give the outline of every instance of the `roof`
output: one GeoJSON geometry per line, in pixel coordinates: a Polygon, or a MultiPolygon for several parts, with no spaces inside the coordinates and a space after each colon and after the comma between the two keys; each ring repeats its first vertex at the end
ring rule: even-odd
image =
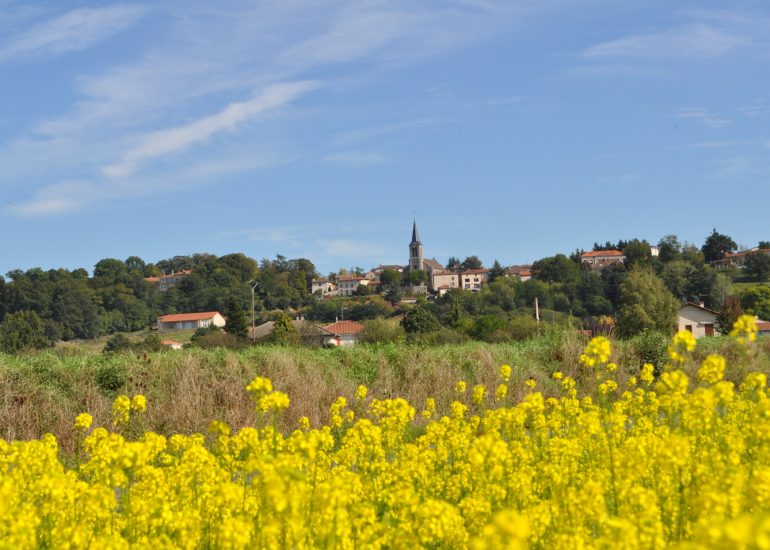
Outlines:
{"type": "Polygon", "coordinates": [[[158,282],[163,279],[176,278],[174,277],[186,276],[192,273],[191,268],[186,270],[181,270],[177,272],[173,272],[169,274],[162,274],[161,276],[157,276],[145,277],[144,280],[148,282],[158,282]]]}
{"type": "MultiPolygon", "coordinates": [[[[319,325],[303,319],[296,319],[291,321],[300,336],[320,335],[325,336],[334,336],[336,334],[319,325]]],[[[252,333],[250,328],[251,338],[260,339],[272,333],[275,322],[273,321],[269,321],[260,325],[256,326],[252,333]]]]}
{"type": "Polygon", "coordinates": [[[412,240],[410,244],[422,244],[420,243],[419,234],[416,225],[416,220],[414,220],[413,225],[413,229],[412,240]]]}
{"type": "Polygon", "coordinates": [[[706,311],[715,315],[718,315],[718,312],[715,311],[698,304],[692,302],[688,302],[679,307],[681,309],[688,306],[691,306],[701,310],[706,311]]]}
{"type": "Polygon", "coordinates": [[[770,322],[758,320],[756,324],[757,324],[758,331],[763,332],[770,332],[770,322]]]}
{"type": "Polygon", "coordinates": [[[616,250],[603,250],[601,251],[596,251],[586,252],[580,255],[583,257],[595,257],[612,256],[610,257],[624,256],[623,252],[616,250]]]}
{"type": "Polygon", "coordinates": [[[438,290],[449,289],[450,287],[449,285],[445,284],[444,284],[437,287],[438,290]]]}
{"type": "Polygon", "coordinates": [[[222,315],[218,312],[215,311],[211,312],[191,313],[171,314],[165,315],[158,318],[158,322],[173,322],[194,321],[210,319],[217,315],[222,315]]]}
{"type": "Polygon", "coordinates": [[[471,269],[465,270],[464,269],[463,274],[480,274],[489,273],[490,271],[489,269],[483,268],[478,268],[476,269],[471,269]]]}
{"type": "Polygon", "coordinates": [[[363,324],[353,321],[346,320],[344,321],[339,321],[326,326],[324,328],[329,331],[339,335],[354,334],[362,332],[364,328],[363,324]]]}
{"type": "Polygon", "coordinates": [[[530,263],[525,265],[513,265],[506,268],[505,272],[512,274],[519,274],[525,271],[529,272],[532,266],[530,263]]]}
{"type": "Polygon", "coordinates": [[[397,265],[393,264],[395,265],[380,265],[376,267],[371,270],[372,272],[376,272],[380,271],[389,270],[403,271],[405,267],[401,265],[397,265]]]}
{"type": "Polygon", "coordinates": [[[179,342],[172,340],[162,340],[161,344],[164,346],[182,345],[181,342],[179,342]]]}
{"type": "Polygon", "coordinates": [[[337,278],[338,282],[343,281],[357,281],[370,280],[366,277],[362,276],[342,276],[337,278]]]}
{"type": "Polygon", "coordinates": [[[432,269],[437,270],[441,270],[445,269],[444,266],[434,259],[424,259],[423,262],[424,264],[429,266],[432,269]]]}
{"type": "Polygon", "coordinates": [[[529,270],[521,270],[518,274],[521,276],[531,276],[531,271],[529,270]]]}

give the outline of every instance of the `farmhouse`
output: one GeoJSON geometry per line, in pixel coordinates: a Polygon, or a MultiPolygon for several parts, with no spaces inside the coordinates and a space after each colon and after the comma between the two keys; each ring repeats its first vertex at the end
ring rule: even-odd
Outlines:
{"type": "Polygon", "coordinates": [[[355,344],[360,337],[364,328],[363,324],[357,322],[346,320],[348,321],[339,321],[326,326],[323,328],[337,335],[334,340],[329,342],[330,345],[343,346],[350,346],[355,344]]]}
{"type": "MultiPolygon", "coordinates": [[[[306,345],[313,345],[317,346],[330,345],[335,345],[334,341],[337,335],[321,326],[303,319],[294,319],[292,322],[301,342],[306,345]]],[[[275,323],[274,321],[269,321],[258,326],[252,331],[250,330],[250,336],[253,340],[257,341],[266,339],[272,334],[275,323]]]]}
{"type": "Polygon", "coordinates": [[[717,312],[694,303],[688,302],[680,307],[677,329],[680,331],[685,330],[690,332],[697,338],[715,335],[715,327],[717,319],[717,312]]]}
{"type": "Polygon", "coordinates": [[[218,312],[212,312],[172,314],[162,316],[157,319],[158,330],[161,332],[175,330],[194,330],[200,328],[206,328],[212,325],[222,328],[225,324],[225,318],[218,312]]]}
{"type": "Polygon", "coordinates": [[[580,254],[581,262],[589,265],[593,269],[600,269],[618,263],[623,263],[626,257],[620,250],[602,250],[600,251],[593,251],[580,254]]]}

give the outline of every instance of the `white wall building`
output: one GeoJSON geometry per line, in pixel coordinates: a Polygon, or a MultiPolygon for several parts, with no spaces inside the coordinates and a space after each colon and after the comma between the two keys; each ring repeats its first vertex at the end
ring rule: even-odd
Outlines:
{"type": "Polygon", "coordinates": [[[688,303],[680,306],[677,329],[679,331],[689,331],[697,338],[709,336],[713,336],[717,333],[715,328],[718,314],[714,311],[697,304],[692,303],[688,303]]]}

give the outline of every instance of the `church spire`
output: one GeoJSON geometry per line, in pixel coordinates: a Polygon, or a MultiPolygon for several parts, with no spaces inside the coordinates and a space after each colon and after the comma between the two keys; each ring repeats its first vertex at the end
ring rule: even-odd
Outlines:
{"type": "Polygon", "coordinates": [[[416,218],[413,223],[413,231],[411,244],[421,244],[420,242],[419,235],[416,224],[416,218]]]}

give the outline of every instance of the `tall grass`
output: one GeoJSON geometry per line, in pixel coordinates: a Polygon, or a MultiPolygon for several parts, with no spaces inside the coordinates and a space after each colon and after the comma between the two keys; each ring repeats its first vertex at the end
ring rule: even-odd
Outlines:
{"type": "MultiPolygon", "coordinates": [[[[557,370],[572,376],[590,393],[594,380],[579,369],[577,360],[586,342],[578,335],[567,332],[511,344],[466,343],[457,345],[421,346],[400,344],[362,345],[350,348],[329,349],[258,346],[238,351],[193,349],[137,356],[129,354],[97,355],[45,352],[16,357],[0,354],[0,436],[6,440],[36,438],[47,432],[57,434],[66,453],[74,447],[71,420],[82,411],[93,413],[97,425],[109,424],[113,399],[118,393],[146,395],[149,403],[144,428],[166,434],[206,431],[208,422],[216,417],[238,428],[253,422],[253,406],[243,388],[257,375],[270,377],[277,388],[290,394],[292,403],[284,418],[284,429],[293,430],[300,416],[308,416],[314,425],[327,421],[329,405],[340,395],[352,399],[357,385],[365,384],[374,398],[401,396],[420,408],[430,396],[443,406],[455,398],[453,387],[460,378],[472,384],[485,384],[493,395],[501,364],[512,365],[510,394],[516,400],[526,392],[525,381],[533,377],[544,394],[556,394],[557,386],[550,375],[557,370]]],[[[702,339],[688,369],[691,374],[707,353],[722,352],[736,370],[727,379],[741,379],[747,369],[770,373],[770,338],[758,343],[749,355],[726,338],[702,339]]],[[[632,342],[615,342],[615,361],[620,365],[620,382],[637,373],[641,362],[632,342]]]]}

